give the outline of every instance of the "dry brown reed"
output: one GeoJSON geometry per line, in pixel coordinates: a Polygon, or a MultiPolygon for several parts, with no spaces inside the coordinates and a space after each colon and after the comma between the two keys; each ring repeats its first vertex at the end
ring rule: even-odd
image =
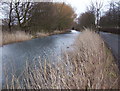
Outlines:
{"type": "Polygon", "coordinates": [[[2,43],[1,41],[0,45],[3,45],[11,43],[23,41],[28,40],[29,40],[33,37],[31,35],[22,31],[10,32],[4,32],[6,31],[0,33],[3,33],[1,34],[2,36],[2,43]]]}
{"type": "Polygon", "coordinates": [[[68,31],[61,31],[58,30],[54,31],[50,33],[38,32],[37,32],[35,37],[44,37],[52,35],[59,34],[67,32],[68,31]]]}
{"type": "Polygon", "coordinates": [[[16,31],[12,32],[3,31],[3,33],[1,30],[0,35],[1,39],[0,42],[0,46],[8,44],[13,43],[19,42],[32,39],[32,38],[45,37],[51,35],[63,33],[67,32],[65,31],[56,31],[58,30],[55,31],[51,33],[37,32],[36,33],[32,35],[28,33],[26,33],[23,31],[17,31],[15,32],[16,31]]]}

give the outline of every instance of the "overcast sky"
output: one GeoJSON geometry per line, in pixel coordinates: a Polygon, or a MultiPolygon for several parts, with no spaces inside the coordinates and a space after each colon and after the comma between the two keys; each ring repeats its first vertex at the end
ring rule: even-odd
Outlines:
{"type": "Polygon", "coordinates": [[[71,4],[74,9],[75,7],[76,12],[78,15],[84,12],[85,12],[87,6],[90,5],[91,2],[96,2],[94,1],[103,2],[103,10],[104,12],[107,8],[107,6],[110,1],[115,1],[113,2],[118,1],[120,1],[120,0],[64,0],[65,2],[71,4]]]}
{"type": "MultiPolygon", "coordinates": [[[[107,6],[106,5],[108,5],[108,4],[110,1],[120,1],[120,0],[57,0],[57,1],[62,1],[62,2],[65,2],[71,5],[75,10],[77,14],[77,15],[80,15],[82,13],[86,11],[86,7],[89,6],[91,2],[99,1],[98,2],[103,2],[103,6],[105,6],[103,7],[103,11],[105,11],[107,9],[107,6]]],[[[2,13],[0,12],[0,20],[3,17],[2,13]]],[[[40,1],[40,0],[37,0],[37,1],[40,1]]],[[[8,0],[9,1],[9,0],[8,0]]],[[[56,0],[55,0],[56,1],[56,0]]],[[[0,6],[1,6],[1,5],[0,6]]],[[[1,10],[0,10],[1,11],[1,10]]]]}

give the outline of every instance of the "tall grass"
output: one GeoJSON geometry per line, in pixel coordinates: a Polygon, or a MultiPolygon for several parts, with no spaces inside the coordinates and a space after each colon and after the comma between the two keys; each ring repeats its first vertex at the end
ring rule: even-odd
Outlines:
{"type": "Polygon", "coordinates": [[[51,35],[59,34],[67,32],[66,30],[62,31],[56,30],[55,31],[48,33],[41,32],[37,32],[35,37],[45,37],[51,35]]]}
{"type": "Polygon", "coordinates": [[[12,81],[11,79],[10,84],[8,84],[8,80],[6,76],[6,83],[5,88],[10,89],[10,88],[13,89],[117,89],[119,88],[118,79],[119,81],[118,74],[118,68],[113,57],[111,52],[106,46],[104,42],[99,35],[89,30],[85,30],[87,31],[83,31],[78,37],[75,42],[75,47],[73,51],[65,52],[64,55],[63,60],[62,58],[58,59],[61,60],[57,63],[55,64],[49,63],[46,59],[43,64],[42,61],[39,59],[38,63],[33,63],[33,66],[28,65],[28,63],[26,63],[26,66],[24,72],[18,77],[16,77],[13,73],[12,77],[12,81]]]}
{"type": "Polygon", "coordinates": [[[56,31],[49,33],[41,32],[37,32],[34,34],[25,33],[24,31],[18,31],[14,32],[16,31],[12,32],[9,32],[5,31],[7,32],[3,31],[3,33],[1,30],[0,35],[1,39],[0,42],[0,46],[7,44],[19,42],[32,39],[33,38],[41,37],[45,37],[51,35],[63,33],[67,32],[65,31],[57,31],[56,29],[56,31]]]}
{"type": "Polygon", "coordinates": [[[0,44],[1,45],[12,43],[17,42],[28,40],[29,40],[33,37],[31,35],[22,31],[18,31],[14,32],[10,32],[12,33],[8,32],[1,32],[2,34],[1,33],[2,37],[2,42],[0,44]]]}

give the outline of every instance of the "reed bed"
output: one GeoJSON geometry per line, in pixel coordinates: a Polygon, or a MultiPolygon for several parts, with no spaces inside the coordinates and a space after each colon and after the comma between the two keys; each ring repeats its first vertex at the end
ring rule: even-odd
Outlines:
{"type": "Polygon", "coordinates": [[[64,53],[63,58],[59,58],[58,57],[59,61],[58,63],[51,63],[46,60],[43,62],[39,57],[39,60],[38,61],[33,63],[32,66],[30,65],[26,61],[26,65],[24,71],[19,76],[15,76],[15,74],[12,74],[12,79],[9,81],[10,85],[9,83],[8,85],[8,80],[6,76],[6,83],[4,87],[4,88],[9,89],[118,89],[119,87],[119,83],[118,85],[119,79],[118,68],[117,64],[116,64],[111,52],[106,46],[104,42],[99,35],[94,32],[93,32],[88,29],[87,29],[81,33],[80,34],[77,38],[74,44],[74,48],[73,51],[65,52],[64,53]]]}
{"type": "Polygon", "coordinates": [[[64,31],[66,30],[62,31],[57,30],[49,33],[40,32],[37,32],[35,37],[44,37],[57,34],[61,34],[69,31],[64,31]]]}
{"type": "Polygon", "coordinates": [[[1,39],[0,42],[0,46],[12,43],[20,42],[28,40],[35,38],[44,37],[52,35],[57,34],[65,33],[67,31],[56,31],[58,30],[55,31],[51,33],[37,32],[34,34],[25,33],[24,31],[18,31],[10,32],[4,31],[2,32],[1,30],[0,35],[1,39]]]}
{"type": "Polygon", "coordinates": [[[0,45],[3,45],[17,42],[28,40],[29,40],[33,37],[31,35],[22,31],[17,31],[15,32],[1,32],[2,34],[1,33],[2,37],[2,43],[1,41],[0,45]]]}

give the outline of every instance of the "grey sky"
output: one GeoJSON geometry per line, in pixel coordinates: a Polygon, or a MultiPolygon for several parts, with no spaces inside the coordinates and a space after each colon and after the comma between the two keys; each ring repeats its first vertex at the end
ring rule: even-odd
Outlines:
{"type": "MultiPolygon", "coordinates": [[[[107,6],[110,1],[115,1],[113,2],[118,1],[120,1],[120,0],[57,0],[58,1],[67,2],[65,3],[71,4],[71,5],[75,10],[77,14],[78,15],[84,12],[85,12],[87,6],[90,5],[91,1],[93,2],[98,1],[99,2],[103,2],[103,7],[104,5],[103,10],[104,12],[107,8],[106,4],[107,6]]],[[[3,16],[3,15],[0,9],[0,20],[3,16]]],[[[40,1],[40,0],[36,0],[38,1],[40,1]]],[[[33,0],[35,1],[37,1],[35,0],[33,0]]],[[[57,1],[55,0],[53,0],[55,1],[57,1]]],[[[8,1],[9,1],[10,0],[8,0],[8,1]]],[[[23,0],[23,1],[24,1],[25,0],[23,0]]],[[[42,1],[43,1],[44,0],[42,0],[42,1]]]]}
{"type": "Polygon", "coordinates": [[[85,12],[87,6],[90,5],[91,2],[96,2],[94,1],[103,2],[103,10],[104,12],[107,8],[107,6],[110,1],[115,1],[113,2],[118,1],[120,1],[120,0],[63,0],[66,2],[72,5],[73,8],[75,8],[76,12],[78,15],[84,12],[85,12]]]}

